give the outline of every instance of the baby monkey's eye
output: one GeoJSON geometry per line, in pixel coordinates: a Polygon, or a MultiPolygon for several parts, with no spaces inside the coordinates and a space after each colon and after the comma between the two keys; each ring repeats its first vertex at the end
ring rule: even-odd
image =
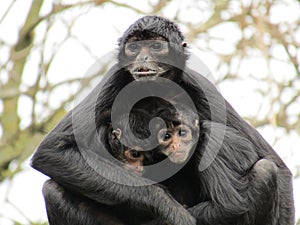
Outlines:
{"type": "Polygon", "coordinates": [[[172,135],[170,133],[166,133],[163,140],[166,141],[172,138],[172,135]]]}
{"type": "Polygon", "coordinates": [[[180,130],[179,130],[178,134],[180,137],[184,137],[188,135],[187,134],[188,132],[186,130],[182,129],[180,130]]]}
{"type": "Polygon", "coordinates": [[[131,151],[131,156],[134,158],[139,158],[141,155],[142,154],[138,151],[134,150],[131,151]]]}
{"type": "Polygon", "coordinates": [[[172,132],[171,132],[166,129],[161,129],[158,133],[158,141],[161,143],[165,143],[170,141],[172,137],[172,132]]]}

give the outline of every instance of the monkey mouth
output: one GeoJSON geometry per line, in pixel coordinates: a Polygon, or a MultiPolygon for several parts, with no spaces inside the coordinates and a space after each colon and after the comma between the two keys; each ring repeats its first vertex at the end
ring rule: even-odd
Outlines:
{"type": "Polygon", "coordinates": [[[138,68],[133,71],[132,74],[135,80],[152,80],[156,79],[157,71],[152,69],[141,67],[142,68],[138,68]]]}
{"type": "Polygon", "coordinates": [[[170,160],[171,161],[176,164],[180,164],[185,162],[187,160],[188,156],[188,154],[184,151],[177,151],[177,152],[169,154],[168,156],[170,160]]]}
{"type": "Polygon", "coordinates": [[[125,163],[125,168],[130,172],[134,174],[139,176],[143,175],[145,171],[143,167],[142,167],[139,169],[138,169],[135,167],[130,165],[126,165],[125,163]]]}

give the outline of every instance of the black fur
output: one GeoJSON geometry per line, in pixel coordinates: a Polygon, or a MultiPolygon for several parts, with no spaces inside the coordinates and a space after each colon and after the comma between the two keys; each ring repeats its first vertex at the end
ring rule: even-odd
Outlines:
{"type": "MultiPolygon", "coordinates": [[[[166,222],[173,225],[184,225],[197,224],[202,224],[270,225],[292,225],[294,221],[294,210],[292,192],[291,173],[283,162],[257,131],[242,119],[211,83],[194,71],[185,67],[184,72],[177,68],[173,68],[161,76],[171,79],[183,88],[193,100],[198,111],[200,122],[204,132],[193,157],[182,170],[163,184],[178,201],[188,201],[190,215],[161,185],[131,186],[124,185],[111,181],[115,179],[121,182],[130,182],[134,184],[140,184],[145,181],[117,167],[106,158],[107,149],[98,143],[101,130],[108,129],[110,122],[110,111],[115,98],[122,88],[134,80],[132,76],[119,64],[111,69],[101,85],[94,89],[88,97],[62,119],[56,127],[47,135],[38,148],[32,159],[32,166],[36,169],[49,176],[52,180],[45,184],[44,192],[50,224],[108,224],[106,218],[112,215],[104,210],[103,220],[90,217],[95,211],[110,208],[121,209],[122,213],[116,215],[112,220],[119,221],[112,224],[142,224],[154,218],[159,218],[151,222],[159,224],[166,222]],[[206,146],[207,140],[212,132],[225,127],[225,141],[217,157],[208,168],[202,171],[198,171],[198,165],[203,155],[205,146],[214,153],[214,146],[219,140],[214,140],[211,146],[206,146]],[[189,195],[181,200],[177,196],[184,181],[192,186],[183,186],[183,189],[192,192],[197,201],[191,202],[189,195]],[[224,115],[222,114],[223,102],[226,106],[224,115]],[[91,129],[95,121],[97,130],[91,129]],[[85,205],[91,201],[96,203],[89,205],[85,205]],[[213,115],[211,111],[220,112],[213,115]],[[133,215],[138,215],[135,220],[133,215]]],[[[134,23],[125,33],[119,41],[120,47],[120,55],[123,54],[124,44],[132,35],[152,33],[164,37],[170,42],[176,44],[181,44],[183,37],[175,24],[165,19],[155,16],[146,16],[134,23]]],[[[187,54],[185,48],[174,48],[172,54],[177,52],[181,61],[180,67],[184,65],[187,54]]],[[[140,36],[147,39],[147,35],[140,36]]]]}
{"type": "Polygon", "coordinates": [[[128,39],[133,36],[146,34],[145,37],[141,36],[142,39],[145,40],[149,39],[149,33],[154,35],[156,36],[158,35],[165,38],[168,42],[178,45],[181,45],[184,39],[184,37],[180,31],[179,30],[178,26],[174,23],[165,18],[160,17],[156,16],[146,16],[141,18],[134,23],[127,29],[119,40],[119,45],[124,48],[124,44],[127,43],[128,39]]]}

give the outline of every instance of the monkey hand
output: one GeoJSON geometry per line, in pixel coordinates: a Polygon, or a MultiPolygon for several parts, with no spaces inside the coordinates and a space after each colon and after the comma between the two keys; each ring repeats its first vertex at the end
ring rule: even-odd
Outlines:
{"type": "Polygon", "coordinates": [[[183,203],[183,207],[186,209],[190,208],[189,207],[188,205],[184,204],[183,203]]]}

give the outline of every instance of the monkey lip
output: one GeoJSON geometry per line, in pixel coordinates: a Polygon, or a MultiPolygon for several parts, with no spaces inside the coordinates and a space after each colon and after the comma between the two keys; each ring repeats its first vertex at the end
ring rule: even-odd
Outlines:
{"type": "Polygon", "coordinates": [[[180,164],[186,161],[188,157],[188,154],[184,151],[178,151],[173,153],[172,153],[168,156],[172,162],[177,163],[175,164],[180,164]]]}
{"type": "Polygon", "coordinates": [[[157,74],[157,71],[153,70],[137,70],[139,71],[135,71],[134,70],[133,75],[138,76],[152,76],[157,74]]]}
{"type": "Polygon", "coordinates": [[[186,152],[184,151],[178,151],[172,154],[179,156],[184,156],[182,157],[186,156],[186,152]]]}
{"type": "Polygon", "coordinates": [[[157,71],[156,70],[145,67],[138,67],[140,68],[136,68],[133,72],[132,71],[133,75],[138,76],[152,76],[157,74],[157,71]]]}
{"type": "Polygon", "coordinates": [[[139,170],[135,167],[131,165],[125,164],[125,168],[131,172],[132,173],[136,174],[137,175],[141,175],[145,172],[143,167],[139,170]]]}
{"type": "Polygon", "coordinates": [[[132,73],[133,76],[135,80],[140,81],[156,80],[157,76],[157,72],[155,71],[149,71],[145,72],[136,72],[132,73]]]}

